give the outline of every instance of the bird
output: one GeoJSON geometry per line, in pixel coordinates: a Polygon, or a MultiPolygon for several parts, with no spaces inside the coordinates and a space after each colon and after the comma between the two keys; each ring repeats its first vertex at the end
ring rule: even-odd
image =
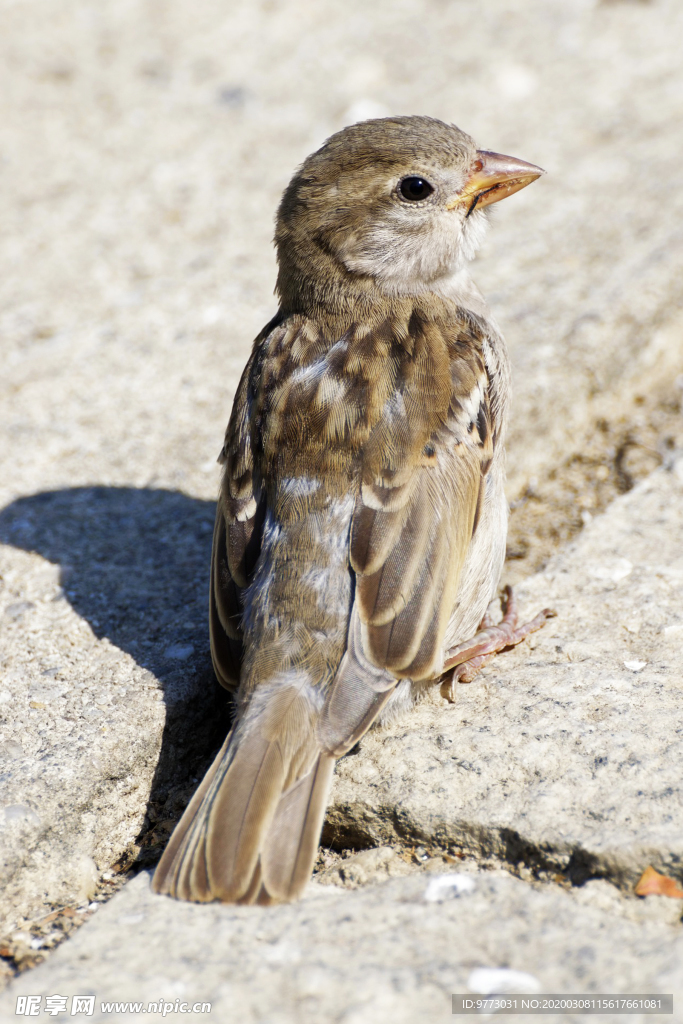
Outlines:
{"type": "Polygon", "coordinates": [[[298,899],[312,873],[336,761],[375,723],[386,722],[435,684],[452,701],[454,681],[467,682],[494,652],[518,642],[546,621],[547,609],[522,626],[510,591],[502,622],[495,626],[486,612],[496,594],[504,560],[508,513],[504,490],[504,448],[509,409],[510,367],[503,338],[467,268],[487,228],[486,207],[525,187],[545,173],[534,164],[478,148],[458,127],[427,116],[396,116],[359,122],[335,133],[299,167],[283,193],[276,220],[278,312],[257,337],[237,389],[220,459],[223,470],[213,541],[209,610],[212,660],[218,681],[234,695],[235,719],[226,740],[173,832],[155,872],[153,890],[181,899],[269,905],[298,899]]]}

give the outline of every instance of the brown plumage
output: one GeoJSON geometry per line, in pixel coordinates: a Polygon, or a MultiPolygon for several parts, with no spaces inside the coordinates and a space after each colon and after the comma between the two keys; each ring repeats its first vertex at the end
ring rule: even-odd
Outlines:
{"type": "Polygon", "coordinates": [[[531,165],[479,151],[464,132],[428,118],[411,117],[365,122],[338,133],[304,163],[284,193],[277,224],[279,313],[258,337],[239,385],[221,456],[224,473],[216,520],[211,581],[211,645],[216,674],[223,685],[236,692],[237,716],[232,731],[173,834],[155,875],[155,890],[186,899],[269,903],[296,898],[311,874],[334,764],[378,717],[441,677],[448,651],[472,636],[497,586],[505,545],[506,513],[503,491],[503,454],[509,375],[504,343],[463,267],[479,240],[484,220],[480,207],[526,185],[542,172],[531,165]]]}

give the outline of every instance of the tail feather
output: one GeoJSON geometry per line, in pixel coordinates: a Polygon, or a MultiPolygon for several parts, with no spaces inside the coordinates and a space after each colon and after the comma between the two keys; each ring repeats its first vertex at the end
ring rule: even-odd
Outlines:
{"type": "Polygon", "coordinates": [[[324,817],[335,763],[335,759],[321,751],[310,771],[281,796],[261,853],[261,865],[264,889],[277,901],[290,901],[300,896],[310,876],[315,859],[324,817]]]}
{"type": "Polygon", "coordinates": [[[179,822],[157,868],[152,887],[157,892],[192,901],[275,902],[292,899],[301,892],[311,872],[324,815],[334,759],[320,752],[313,730],[309,728],[294,741],[286,734],[273,735],[270,729],[260,729],[257,722],[244,737],[233,729],[179,822]]]}
{"type": "Polygon", "coordinates": [[[252,734],[236,751],[225,777],[206,811],[206,851],[209,885],[214,898],[229,901],[242,901],[250,888],[264,839],[267,834],[283,789],[286,768],[278,741],[252,734]]]}
{"type": "Polygon", "coordinates": [[[233,729],[179,823],[157,868],[153,885],[155,891],[190,900],[265,904],[292,900],[300,895],[311,873],[324,817],[335,760],[357,741],[391,697],[398,680],[386,671],[369,663],[363,652],[361,621],[355,611],[350,624],[347,649],[322,708],[317,704],[303,675],[296,685],[277,686],[252,700],[243,721],[233,729]]]}
{"type": "MultiPolygon", "coordinates": [[[[173,832],[155,872],[152,887],[155,892],[172,895],[176,898],[201,901],[202,886],[198,885],[195,894],[187,870],[181,871],[182,864],[187,865],[193,860],[191,853],[196,850],[200,838],[198,813],[214,781],[217,771],[226,757],[232,734],[230,733],[194,795],[173,832]]],[[[205,901],[212,896],[206,896],[205,901]]]]}
{"type": "Polygon", "coordinates": [[[260,861],[257,862],[248,888],[239,902],[245,904],[261,903],[265,904],[273,901],[267,898],[263,898],[264,890],[262,884],[262,879],[260,861]]]}

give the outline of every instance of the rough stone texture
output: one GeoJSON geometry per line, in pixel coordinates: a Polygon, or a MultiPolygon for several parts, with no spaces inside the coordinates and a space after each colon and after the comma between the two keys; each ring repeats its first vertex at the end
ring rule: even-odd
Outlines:
{"type": "Polygon", "coordinates": [[[455,704],[446,704],[437,693],[386,729],[370,733],[361,741],[360,752],[338,762],[325,836],[329,842],[354,846],[398,842],[427,844],[567,874],[574,882],[602,876],[631,888],[648,864],[680,877],[683,872],[683,789],[680,771],[683,748],[683,463],[680,459],[671,470],[659,470],[588,526],[581,537],[517,590],[524,610],[551,605],[558,615],[527,643],[497,657],[471,685],[458,685],[455,704]]]}
{"type": "Polygon", "coordinates": [[[3,669],[0,682],[2,808],[0,812],[0,932],[19,914],[38,915],[53,904],[86,898],[93,892],[99,870],[109,867],[135,841],[144,823],[150,793],[172,775],[188,784],[196,767],[197,750],[211,751],[221,720],[209,657],[205,614],[206,572],[214,510],[193,509],[185,496],[168,492],[84,488],[75,494],[53,493],[15,502],[9,514],[0,513],[0,527],[51,559],[7,549],[3,561],[1,634],[3,669]]]}
{"type": "Polygon", "coordinates": [[[8,449],[1,479],[3,503],[21,494],[83,484],[167,486],[212,499],[216,481],[215,458],[235,382],[255,334],[273,314],[274,259],[270,239],[275,206],[294,166],[330,132],[358,117],[415,111],[454,120],[485,146],[533,160],[549,170],[545,180],[499,206],[476,274],[505,330],[515,360],[517,404],[509,466],[515,489],[572,445],[573,436],[613,395],[680,371],[683,262],[677,123],[683,108],[678,41],[683,30],[683,8],[674,0],[649,3],[529,0],[521,17],[516,0],[486,0],[473,18],[469,3],[351,1],[342,7],[293,1],[225,6],[217,0],[137,3],[34,0],[7,8],[0,44],[2,188],[0,212],[0,324],[3,340],[3,391],[10,404],[2,427],[8,449]]]}
{"type": "MultiPolygon", "coordinates": [[[[11,1019],[18,995],[96,994],[93,1022],[119,1018],[101,1011],[101,1000],[157,1001],[211,1002],[211,1014],[187,1013],[181,1019],[308,1024],[332,1021],[342,1024],[412,1024],[452,1019],[450,994],[509,988],[514,992],[673,992],[676,999],[682,992],[680,924],[662,907],[621,899],[607,882],[591,882],[576,894],[553,887],[535,888],[504,874],[458,872],[444,876],[422,873],[351,891],[311,884],[308,897],[297,905],[263,908],[182,904],[150,894],[147,872],[133,880],[45,964],[17,978],[0,998],[0,1013],[11,1019]],[[496,971],[489,982],[480,972],[482,968],[496,971]]],[[[161,1021],[162,1014],[141,1011],[125,1013],[125,1021],[161,1021]]],[[[599,1024],[622,1017],[602,1015],[589,1018],[599,1024]]],[[[626,1018],[635,1024],[658,1019],[635,1015],[626,1018]]],[[[38,1019],[70,1020],[66,1013],[50,1018],[43,1011],[38,1019]]],[[[565,1014],[551,1018],[559,1023],[578,1018],[565,1014]]],[[[523,1022],[538,1019],[526,1015],[507,1019],[523,1022]]],[[[665,897],[655,897],[657,903],[670,904],[665,897]]]]}
{"type": "MultiPolygon", "coordinates": [[[[273,311],[274,258],[270,244],[274,207],[293,167],[330,132],[358,118],[385,113],[426,113],[456,121],[483,145],[545,165],[548,178],[495,209],[495,223],[475,272],[511,344],[517,400],[510,450],[511,496],[575,448],[596,419],[680,372],[682,343],[679,153],[681,7],[673,0],[638,3],[529,0],[522,17],[514,0],[486,0],[473,12],[466,0],[328,4],[191,2],[34,0],[5,6],[0,44],[0,336],[2,340],[0,455],[0,744],[4,825],[1,835],[2,921],[89,894],[94,873],[119,857],[144,826],[149,792],[164,798],[171,783],[195,778],[221,718],[206,654],[205,600],[217,454],[236,382],[254,336],[273,311]]],[[[657,817],[657,841],[673,856],[672,828],[657,817]]],[[[461,700],[477,702],[495,686],[491,682],[461,700]]],[[[463,702],[445,713],[459,721],[463,702]]]]}

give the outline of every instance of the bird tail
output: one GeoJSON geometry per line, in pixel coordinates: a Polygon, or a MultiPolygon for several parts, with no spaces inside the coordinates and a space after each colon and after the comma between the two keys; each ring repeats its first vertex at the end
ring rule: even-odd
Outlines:
{"type": "Polygon", "coordinates": [[[278,692],[252,721],[235,725],[180,820],[166,848],[154,875],[153,890],[179,898],[198,902],[217,901],[266,904],[297,899],[311,874],[325,812],[335,759],[319,747],[310,708],[303,694],[288,688],[289,693],[278,692]]]}

